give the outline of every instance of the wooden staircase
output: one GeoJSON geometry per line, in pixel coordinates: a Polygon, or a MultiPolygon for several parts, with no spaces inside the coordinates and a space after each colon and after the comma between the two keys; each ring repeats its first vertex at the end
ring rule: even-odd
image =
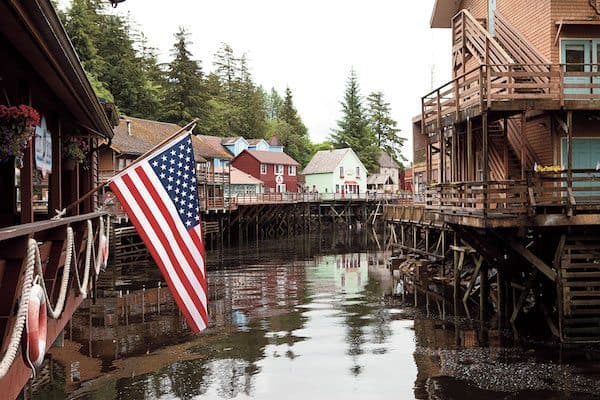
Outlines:
{"type": "Polygon", "coordinates": [[[600,236],[598,231],[584,232],[561,239],[564,245],[560,259],[559,278],[560,282],[559,293],[562,304],[561,330],[561,339],[565,342],[600,342],[600,236]]]}

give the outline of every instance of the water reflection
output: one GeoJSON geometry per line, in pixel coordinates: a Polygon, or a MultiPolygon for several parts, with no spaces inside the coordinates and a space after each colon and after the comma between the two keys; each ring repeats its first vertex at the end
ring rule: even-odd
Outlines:
{"type": "Polygon", "coordinates": [[[557,399],[593,398],[600,390],[597,363],[592,349],[577,353],[548,349],[529,350],[517,346],[503,347],[498,335],[490,332],[489,347],[479,345],[476,331],[468,327],[458,327],[440,319],[424,317],[392,299],[392,281],[383,253],[365,251],[323,255],[323,242],[303,242],[303,250],[293,253],[260,247],[260,258],[249,248],[220,258],[221,269],[209,272],[210,312],[210,330],[199,336],[191,336],[165,288],[151,287],[147,281],[144,290],[104,292],[105,296],[78,313],[67,335],[74,339],[65,341],[65,347],[52,349],[53,384],[40,384],[35,396],[39,398],[63,398],[65,393],[74,398],[107,399],[217,399],[395,398],[404,399],[502,399],[506,398],[557,399]]]}

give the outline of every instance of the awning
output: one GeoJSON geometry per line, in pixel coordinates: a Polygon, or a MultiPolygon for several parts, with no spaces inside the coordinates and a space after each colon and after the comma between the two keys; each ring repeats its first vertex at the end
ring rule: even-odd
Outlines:
{"type": "Polygon", "coordinates": [[[344,184],[349,184],[354,185],[359,184],[355,181],[345,181],[344,184]]]}

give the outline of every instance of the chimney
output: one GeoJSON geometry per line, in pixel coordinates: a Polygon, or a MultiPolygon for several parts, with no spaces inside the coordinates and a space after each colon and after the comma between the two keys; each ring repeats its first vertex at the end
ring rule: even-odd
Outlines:
{"type": "Polygon", "coordinates": [[[132,135],[131,128],[131,122],[130,120],[126,120],[127,128],[127,132],[130,137],[132,135]]]}

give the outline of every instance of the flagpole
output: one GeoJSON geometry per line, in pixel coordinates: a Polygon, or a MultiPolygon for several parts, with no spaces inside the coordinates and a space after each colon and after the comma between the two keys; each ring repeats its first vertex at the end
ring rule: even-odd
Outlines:
{"type": "MultiPolygon", "coordinates": [[[[167,143],[174,139],[179,135],[186,131],[191,127],[197,123],[199,119],[196,118],[178,130],[155,146],[134,160],[126,169],[131,167],[138,163],[147,156],[152,153],[156,151],[162,147],[167,143]]],[[[70,204],[61,210],[56,210],[57,214],[54,218],[59,218],[66,214],[68,210],[69,210],[76,206],[88,198],[108,184],[110,182],[110,178],[109,181],[105,183],[101,183],[89,191],[81,197],[76,201],[70,204]]]]}

